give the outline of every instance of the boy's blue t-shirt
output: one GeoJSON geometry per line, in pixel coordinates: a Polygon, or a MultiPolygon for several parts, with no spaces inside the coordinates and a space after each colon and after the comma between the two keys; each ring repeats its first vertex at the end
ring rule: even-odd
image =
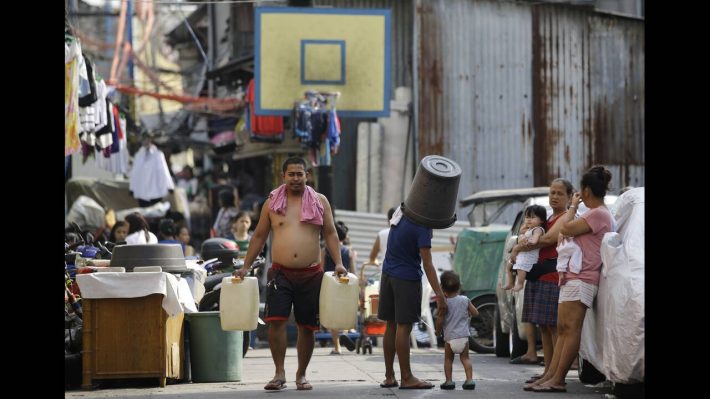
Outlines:
{"type": "MultiPolygon", "coordinates": [[[[348,272],[349,270],[350,256],[350,252],[347,246],[340,243],[340,251],[342,263],[348,272]]],[[[335,264],[333,259],[330,254],[326,248],[325,260],[325,264],[323,267],[324,272],[331,272],[335,270],[335,264]]]]}
{"type": "Polygon", "coordinates": [[[403,215],[400,221],[397,225],[391,227],[389,232],[385,257],[382,271],[393,277],[405,280],[421,280],[423,273],[421,263],[420,248],[431,248],[432,229],[416,224],[403,215]]]}

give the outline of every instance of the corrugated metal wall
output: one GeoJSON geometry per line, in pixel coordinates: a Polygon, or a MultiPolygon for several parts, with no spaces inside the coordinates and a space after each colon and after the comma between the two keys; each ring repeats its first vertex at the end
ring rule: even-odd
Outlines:
{"type": "Polygon", "coordinates": [[[560,176],[569,178],[575,185],[579,179],[573,179],[581,165],[589,164],[594,157],[592,145],[593,131],[591,123],[590,100],[591,84],[589,76],[589,43],[585,18],[586,13],[580,10],[552,6],[548,7],[534,7],[533,17],[533,75],[535,150],[535,185],[548,185],[550,180],[560,176]]]}
{"type": "Polygon", "coordinates": [[[611,184],[615,190],[629,184],[642,185],[644,181],[643,168],[637,167],[645,165],[644,148],[644,58],[645,50],[643,21],[618,17],[562,6],[540,5],[533,7],[533,81],[535,97],[535,185],[544,185],[557,176],[571,176],[575,185],[586,168],[598,162],[618,170],[611,184]]]}
{"type": "Polygon", "coordinates": [[[413,87],[412,76],[412,51],[413,29],[413,8],[411,0],[314,0],[314,6],[318,7],[329,6],[336,8],[391,9],[391,91],[390,98],[394,98],[394,89],[400,86],[413,87]]]}
{"type": "Polygon", "coordinates": [[[645,66],[645,29],[642,21],[617,17],[610,17],[600,14],[589,17],[588,21],[590,28],[590,58],[597,61],[591,63],[592,103],[593,124],[595,132],[601,137],[595,141],[598,162],[619,167],[619,172],[614,174],[614,188],[621,188],[627,185],[642,186],[645,181],[645,66]]]}
{"type": "Polygon", "coordinates": [[[566,177],[577,185],[584,171],[594,163],[604,163],[614,172],[613,191],[627,185],[644,185],[644,22],[565,5],[504,2],[485,0],[416,0],[415,22],[418,30],[415,53],[417,70],[417,123],[420,157],[439,153],[457,161],[463,170],[459,193],[461,197],[480,190],[547,185],[555,177],[566,177]]]}
{"type": "MultiPolygon", "coordinates": [[[[527,5],[507,2],[458,0],[422,0],[416,10],[419,25],[418,70],[418,110],[419,156],[441,154],[454,160],[464,169],[459,189],[459,199],[479,190],[524,187],[533,187],[533,155],[531,71],[531,8],[527,5]]],[[[459,211],[458,218],[464,220],[467,211],[459,211]]]]}

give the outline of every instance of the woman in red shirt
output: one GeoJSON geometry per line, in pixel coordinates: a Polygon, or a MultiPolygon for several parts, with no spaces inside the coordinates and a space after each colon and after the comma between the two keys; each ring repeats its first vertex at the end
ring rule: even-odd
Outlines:
{"type": "Polygon", "coordinates": [[[580,344],[582,326],[587,308],[592,306],[598,287],[602,262],[600,250],[602,239],[605,233],[613,231],[613,217],[604,204],[604,200],[612,174],[602,166],[594,166],[583,175],[581,182],[581,192],[575,193],[572,198],[572,203],[568,211],[560,218],[560,235],[574,238],[575,243],[582,249],[582,265],[578,274],[569,271],[559,272],[559,280],[560,288],[558,310],[558,335],[552,360],[549,368],[543,377],[530,385],[527,389],[539,392],[566,392],[565,379],[572,363],[577,356],[580,344]],[[575,220],[575,215],[580,200],[590,209],[575,220]]]}
{"type": "MultiPolygon", "coordinates": [[[[524,305],[522,315],[522,322],[540,325],[545,364],[545,372],[547,372],[552,361],[557,335],[557,310],[559,294],[558,279],[558,274],[556,270],[557,256],[556,246],[562,223],[556,223],[567,210],[574,190],[573,185],[566,179],[559,178],[552,181],[548,197],[549,203],[553,213],[547,220],[545,226],[545,233],[534,246],[523,243],[518,244],[513,248],[510,259],[514,264],[516,255],[519,251],[540,248],[538,262],[527,275],[524,291],[524,305]]],[[[538,375],[525,382],[531,383],[542,377],[542,375],[538,375]]]]}

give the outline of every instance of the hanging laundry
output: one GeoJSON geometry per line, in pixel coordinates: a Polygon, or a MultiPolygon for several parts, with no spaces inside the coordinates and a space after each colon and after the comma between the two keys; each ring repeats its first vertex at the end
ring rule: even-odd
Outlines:
{"type": "Polygon", "coordinates": [[[318,166],[331,166],[331,144],[330,140],[327,136],[323,142],[319,150],[318,166]]]}
{"type": "Polygon", "coordinates": [[[79,119],[79,100],[78,96],[79,82],[78,59],[81,52],[80,46],[77,40],[73,40],[69,43],[65,43],[65,156],[71,155],[81,149],[81,145],[79,135],[80,120],[79,119]]]}
{"type": "Polygon", "coordinates": [[[96,126],[100,124],[101,115],[96,105],[100,96],[98,92],[93,68],[90,60],[83,56],[79,61],[79,106],[81,107],[79,111],[79,118],[81,122],[80,134],[83,132],[82,140],[93,145],[94,139],[90,137],[83,137],[87,134],[92,133],[96,130],[96,126]]]}
{"type": "Polygon", "coordinates": [[[113,117],[114,125],[113,138],[113,142],[110,148],[110,154],[115,154],[119,152],[119,141],[122,135],[122,132],[119,125],[119,113],[118,109],[115,105],[111,103],[110,107],[111,109],[111,113],[113,117]]]}
{"type": "Polygon", "coordinates": [[[251,134],[252,141],[278,143],[282,142],[284,138],[284,134],[283,117],[277,116],[257,116],[255,113],[255,93],[254,81],[253,79],[248,83],[246,100],[248,104],[245,113],[247,113],[248,122],[247,126],[251,134]]]}
{"type": "Polygon", "coordinates": [[[294,136],[299,139],[303,148],[308,148],[319,149],[327,129],[328,125],[328,111],[324,108],[324,104],[316,99],[311,98],[307,101],[301,103],[296,106],[294,110],[294,136]]]}
{"type": "Polygon", "coordinates": [[[312,127],[311,124],[311,117],[312,107],[307,102],[297,105],[294,111],[294,137],[298,138],[304,147],[309,147],[310,145],[312,127]]]}
{"type": "Polygon", "coordinates": [[[333,155],[337,154],[339,148],[341,131],[339,119],[334,105],[329,113],[328,121],[327,136],[330,142],[330,150],[333,155]]]}
{"type": "Polygon", "coordinates": [[[113,142],[113,136],[114,126],[113,115],[111,111],[111,107],[112,105],[108,99],[104,97],[103,101],[104,105],[103,110],[105,117],[106,123],[99,129],[95,132],[96,138],[96,147],[101,150],[109,148],[109,154],[110,152],[110,147],[113,142]]]}
{"type": "Polygon", "coordinates": [[[225,154],[234,152],[236,150],[235,131],[235,127],[238,121],[237,118],[231,117],[220,118],[210,119],[208,122],[208,136],[210,141],[213,145],[213,151],[217,154],[225,154]]]}
{"type": "Polygon", "coordinates": [[[117,126],[119,130],[119,150],[117,154],[112,156],[112,160],[115,160],[116,164],[114,169],[114,173],[127,174],[129,169],[129,156],[127,140],[126,119],[125,115],[121,112],[118,111],[118,107],[114,105],[115,111],[118,116],[116,119],[118,122],[117,126]]]}
{"type": "Polygon", "coordinates": [[[136,152],[130,178],[129,189],[133,194],[134,198],[138,199],[139,203],[144,202],[153,202],[162,198],[167,195],[169,191],[174,189],[174,183],[170,174],[164,154],[153,143],[146,139],[140,149],[136,152]]]}
{"type": "Polygon", "coordinates": [[[93,65],[91,61],[88,57],[82,56],[80,60],[79,69],[80,84],[79,93],[79,107],[86,107],[96,102],[98,98],[97,95],[95,77],[93,65]]]}
{"type": "Polygon", "coordinates": [[[100,168],[116,174],[126,174],[128,171],[128,158],[127,143],[125,131],[125,119],[119,111],[117,106],[109,102],[113,119],[113,124],[114,128],[112,133],[113,143],[102,151],[102,156],[96,156],[96,166],[100,168]]]}

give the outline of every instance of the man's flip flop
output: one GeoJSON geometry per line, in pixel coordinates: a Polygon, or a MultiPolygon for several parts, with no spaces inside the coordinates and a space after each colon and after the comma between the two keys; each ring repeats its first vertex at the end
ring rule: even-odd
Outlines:
{"type": "Polygon", "coordinates": [[[280,390],[286,388],[285,380],[278,379],[274,379],[270,381],[264,386],[265,391],[266,390],[280,390]]]}
{"type": "Polygon", "coordinates": [[[297,390],[312,390],[313,388],[313,386],[307,381],[306,381],[299,383],[300,382],[296,382],[297,390]]]}
{"type": "Polygon", "coordinates": [[[420,381],[418,384],[411,386],[400,386],[399,389],[429,389],[433,388],[433,385],[429,383],[424,381],[420,381]]]}
{"type": "Polygon", "coordinates": [[[524,382],[527,384],[529,384],[534,382],[543,377],[542,375],[534,375],[529,379],[524,382]]]}
{"type": "Polygon", "coordinates": [[[399,387],[397,386],[399,385],[397,381],[396,381],[392,383],[380,383],[380,387],[385,388],[399,387]]]}

